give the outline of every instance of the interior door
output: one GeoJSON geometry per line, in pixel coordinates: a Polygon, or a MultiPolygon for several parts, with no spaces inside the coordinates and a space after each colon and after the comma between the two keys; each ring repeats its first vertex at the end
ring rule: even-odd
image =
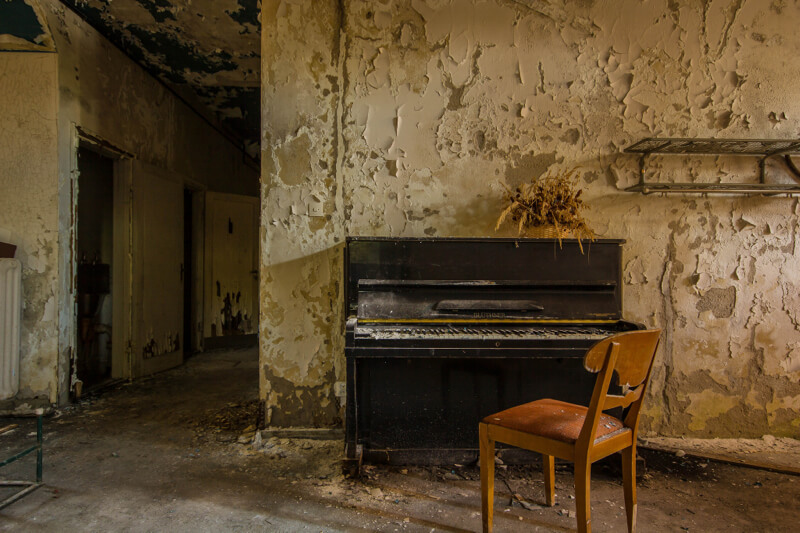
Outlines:
{"type": "Polygon", "coordinates": [[[184,295],[183,240],[184,200],[182,180],[177,176],[171,175],[148,165],[139,162],[134,165],[134,219],[133,228],[134,248],[133,290],[134,320],[132,367],[134,377],[155,373],[181,364],[183,360],[183,299],[184,295]]]}

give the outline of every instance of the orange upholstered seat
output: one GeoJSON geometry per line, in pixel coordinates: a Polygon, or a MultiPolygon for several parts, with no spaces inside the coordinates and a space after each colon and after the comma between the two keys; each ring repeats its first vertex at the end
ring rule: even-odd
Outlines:
{"type": "MultiPolygon", "coordinates": [[[[587,407],[550,399],[544,399],[513,407],[487,417],[481,422],[569,443],[573,443],[577,441],[584,424],[588,411],[587,407]]],[[[601,441],[605,438],[620,431],[631,431],[618,419],[606,414],[601,414],[595,437],[595,442],[601,441]]]]}

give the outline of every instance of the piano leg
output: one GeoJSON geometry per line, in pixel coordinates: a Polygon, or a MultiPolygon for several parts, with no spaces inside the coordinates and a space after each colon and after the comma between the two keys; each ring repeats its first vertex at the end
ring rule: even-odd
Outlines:
{"type": "Polygon", "coordinates": [[[342,462],[342,466],[343,476],[357,478],[360,476],[360,468],[362,463],[363,449],[363,445],[358,444],[357,416],[356,403],[357,405],[356,392],[356,363],[354,357],[347,357],[346,396],[345,415],[345,456],[342,462]]]}

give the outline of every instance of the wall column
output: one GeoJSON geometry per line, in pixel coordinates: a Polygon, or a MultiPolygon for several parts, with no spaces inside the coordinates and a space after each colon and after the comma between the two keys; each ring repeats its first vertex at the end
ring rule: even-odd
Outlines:
{"type": "Polygon", "coordinates": [[[330,426],[341,422],[341,410],[334,383],[344,381],[342,296],[341,291],[343,236],[339,146],[340,98],[340,30],[343,10],[335,0],[295,3],[267,0],[262,3],[262,147],[260,287],[260,398],[264,405],[266,426],[330,426]]]}

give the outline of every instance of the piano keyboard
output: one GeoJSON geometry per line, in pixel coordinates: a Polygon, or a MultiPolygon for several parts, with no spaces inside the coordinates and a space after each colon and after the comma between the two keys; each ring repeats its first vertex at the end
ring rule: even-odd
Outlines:
{"type": "Polygon", "coordinates": [[[600,340],[616,332],[607,329],[588,327],[498,327],[466,326],[462,327],[448,326],[416,326],[394,325],[382,325],[380,326],[356,326],[355,331],[356,338],[385,339],[463,339],[496,340],[514,338],[529,339],[579,339],[600,340]]]}

